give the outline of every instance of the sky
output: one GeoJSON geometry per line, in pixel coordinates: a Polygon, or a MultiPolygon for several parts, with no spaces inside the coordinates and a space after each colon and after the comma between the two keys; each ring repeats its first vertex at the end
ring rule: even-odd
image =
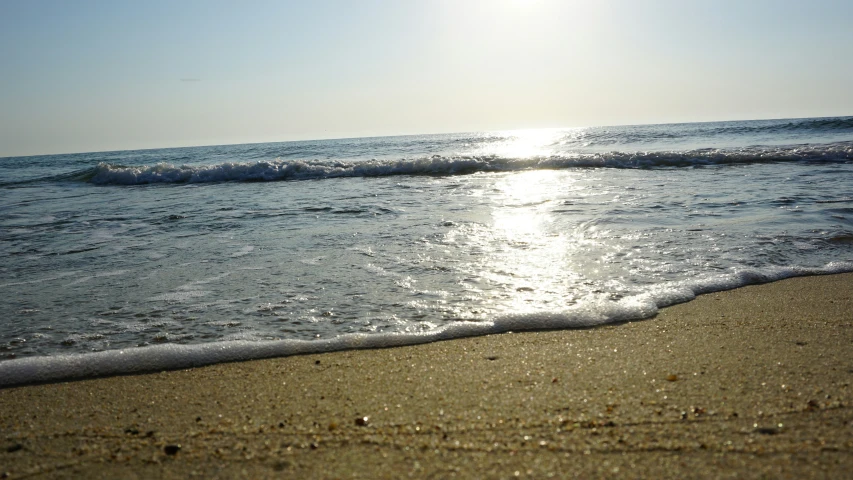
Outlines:
{"type": "Polygon", "coordinates": [[[3,0],[0,4],[0,156],[7,156],[388,135],[699,121],[853,115],[853,3],[848,0],[605,0],[231,1],[71,1],[3,0]]]}

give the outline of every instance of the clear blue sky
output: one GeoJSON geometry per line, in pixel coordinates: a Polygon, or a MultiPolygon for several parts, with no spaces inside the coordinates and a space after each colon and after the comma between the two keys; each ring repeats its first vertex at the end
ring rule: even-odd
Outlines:
{"type": "Polygon", "coordinates": [[[821,0],[660,0],[300,1],[71,1],[5,0],[0,3],[0,156],[343,137],[526,128],[789,117],[853,115],[853,2],[821,0]]]}

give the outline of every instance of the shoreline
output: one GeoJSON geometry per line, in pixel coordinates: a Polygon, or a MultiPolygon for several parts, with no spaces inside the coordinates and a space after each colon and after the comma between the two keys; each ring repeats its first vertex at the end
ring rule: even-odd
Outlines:
{"type": "Polygon", "coordinates": [[[567,310],[554,315],[544,314],[498,316],[490,322],[457,322],[429,332],[374,334],[350,333],[324,339],[287,339],[256,341],[225,341],[189,344],[168,343],[93,352],[24,357],[13,360],[0,361],[0,389],[128,375],[137,375],[198,368],[219,364],[251,361],[302,355],[331,353],[352,350],[368,350],[403,347],[452,340],[510,333],[559,331],[601,327],[646,320],[656,316],[662,309],[690,301],[702,295],[727,291],[752,285],[771,283],[790,278],[853,273],[849,271],[836,271],[828,266],[818,269],[767,273],[742,273],[724,280],[727,285],[699,283],[680,289],[676,288],[653,294],[651,303],[619,311],[618,307],[607,314],[610,318],[599,318],[581,308],[567,310]],[[733,287],[729,282],[736,282],[741,286],[733,287]]]}
{"type": "Polygon", "coordinates": [[[689,302],[661,309],[654,318],[584,329],[507,333],[391,348],[320,353],[213,365],[194,369],[25,386],[0,389],[0,475],[60,477],[272,477],[276,476],[394,478],[399,476],[485,478],[568,476],[843,477],[853,469],[853,392],[853,273],[794,278],[702,295],[689,302]]]}

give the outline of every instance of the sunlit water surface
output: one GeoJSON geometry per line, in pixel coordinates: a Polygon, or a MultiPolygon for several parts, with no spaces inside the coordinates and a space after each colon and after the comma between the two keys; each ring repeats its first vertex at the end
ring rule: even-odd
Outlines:
{"type": "Polygon", "coordinates": [[[351,333],[379,334],[430,333],[454,324],[506,324],[506,329],[542,327],[536,319],[564,315],[578,326],[652,315],[656,304],[671,302],[665,291],[719,289],[796,274],[851,270],[853,262],[853,121],[832,119],[831,128],[817,126],[732,134],[731,129],[755,127],[749,122],[671,126],[611,127],[594,139],[584,129],[330,141],[2,159],[0,298],[0,353],[5,359],[133,348],[156,344],[198,344],[236,340],[332,339],[351,333]],[[281,178],[265,178],[290,167],[292,176],[281,178]]]}

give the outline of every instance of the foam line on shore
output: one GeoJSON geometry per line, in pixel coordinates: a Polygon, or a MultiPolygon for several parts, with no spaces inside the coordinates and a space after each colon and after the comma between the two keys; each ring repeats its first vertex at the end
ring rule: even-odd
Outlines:
{"type": "Polygon", "coordinates": [[[853,262],[832,262],[820,268],[778,267],[762,270],[742,270],[685,282],[667,283],[650,287],[645,293],[613,301],[604,296],[588,299],[565,311],[505,315],[488,322],[455,322],[428,332],[397,334],[349,334],[329,339],[308,340],[230,341],[188,345],[168,344],[82,354],[22,358],[0,362],[0,388],[26,384],[62,381],[106,376],[191,368],[221,363],[354,349],[369,349],[405,346],[451,339],[525,330],[553,330],[589,327],[651,318],[662,308],[694,299],[697,295],[733,289],[746,285],[771,282],[797,276],[832,274],[853,271],[853,262]]]}

